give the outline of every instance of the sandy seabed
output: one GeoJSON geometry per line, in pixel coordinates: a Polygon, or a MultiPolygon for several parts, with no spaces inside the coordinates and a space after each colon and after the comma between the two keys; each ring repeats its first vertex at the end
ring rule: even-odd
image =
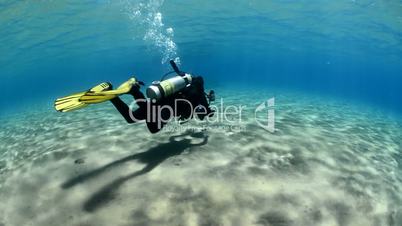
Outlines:
{"type": "Polygon", "coordinates": [[[297,94],[280,95],[245,92],[238,93],[224,92],[225,104],[247,105],[242,122],[233,127],[231,123],[222,121],[214,123],[192,121],[184,125],[195,129],[172,130],[179,125],[172,122],[170,127],[158,134],[150,134],[143,123],[128,125],[109,103],[64,114],[45,109],[38,112],[2,119],[0,129],[0,226],[50,225],[97,226],[168,225],[183,226],[204,225],[335,226],[397,226],[402,225],[402,125],[398,120],[388,117],[380,111],[340,101],[297,94]],[[271,134],[255,123],[253,109],[266,98],[276,97],[275,115],[276,131],[271,134]]]}

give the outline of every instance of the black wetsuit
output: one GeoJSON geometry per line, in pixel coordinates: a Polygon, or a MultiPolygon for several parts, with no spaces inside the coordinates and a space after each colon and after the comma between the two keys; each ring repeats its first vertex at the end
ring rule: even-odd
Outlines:
{"type": "Polygon", "coordinates": [[[140,91],[138,87],[134,87],[130,92],[133,96],[139,108],[133,111],[118,97],[111,100],[112,103],[125,119],[129,123],[134,123],[138,121],[145,120],[148,128],[151,133],[159,132],[167,121],[172,117],[171,113],[168,109],[164,109],[157,115],[155,111],[151,110],[154,107],[158,107],[169,106],[176,111],[173,112],[173,117],[178,117],[183,120],[188,119],[194,116],[194,112],[196,112],[198,118],[202,120],[207,116],[212,116],[213,112],[210,108],[204,92],[204,82],[202,76],[194,76],[190,86],[175,94],[154,103],[154,102],[145,101],[146,99],[140,91]]]}

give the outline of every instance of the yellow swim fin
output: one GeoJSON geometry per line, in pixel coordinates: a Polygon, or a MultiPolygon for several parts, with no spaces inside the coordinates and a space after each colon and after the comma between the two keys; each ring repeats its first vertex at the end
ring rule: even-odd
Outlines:
{"type": "Polygon", "coordinates": [[[112,99],[116,97],[117,96],[128,93],[131,89],[133,85],[136,85],[137,81],[135,78],[130,78],[129,80],[120,85],[117,89],[113,90],[109,90],[97,92],[88,92],[83,95],[79,98],[79,101],[86,104],[92,104],[104,102],[112,99]]]}
{"type": "Polygon", "coordinates": [[[87,106],[91,104],[101,103],[112,99],[120,95],[128,93],[131,89],[133,85],[137,85],[139,88],[139,82],[135,78],[131,78],[122,84],[115,90],[111,90],[111,84],[105,82],[98,85],[87,91],[73,94],[65,97],[60,98],[56,100],[54,106],[56,110],[62,112],[66,112],[82,108],[87,106]]]}
{"type": "Polygon", "coordinates": [[[98,85],[87,91],[73,94],[65,97],[59,98],[55,101],[54,106],[56,110],[62,112],[66,112],[82,108],[87,106],[88,104],[82,102],[81,103],[80,98],[89,92],[99,92],[107,90],[111,88],[111,84],[105,82],[98,85]]]}

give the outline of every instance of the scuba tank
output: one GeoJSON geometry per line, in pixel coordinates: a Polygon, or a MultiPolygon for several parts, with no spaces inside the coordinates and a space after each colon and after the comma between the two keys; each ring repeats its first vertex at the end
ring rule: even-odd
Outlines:
{"type": "Polygon", "coordinates": [[[162,79],[167,75],[171,73],[167,73],[161,80],[162,81],[156,81],[151,84],[146,91],[147,98],[159,100],[163,98],[167,97],[178,92],[191,85],[192,80],[192,76],[189,74],[180,71],[177,66],[173,60],[171,60],[170,63],[172,66],[174,70],[178,75],[174,77],[164,80],[162,79]]]}
{"type": "Polygon", "coordinates": [[[148,98],[153,99],[159,100],[163,98],[167,97],[178,92],[187,87],[191,84],[192,78],[190,74],[186,74],[183,76],[179,75],[166,80],[153,82],[146,90],[146,94],[148,98]]]}

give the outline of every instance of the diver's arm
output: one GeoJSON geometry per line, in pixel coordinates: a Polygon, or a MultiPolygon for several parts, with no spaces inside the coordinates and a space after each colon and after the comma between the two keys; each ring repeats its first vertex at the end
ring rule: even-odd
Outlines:
{"type": "Polygon", "coordinates": [[[209,104],[205,95],[200,95],[200,100],[199,98],[200,103],[199,104],[205,107],[207,111],[207,115],[211,113],[212,113],[214,112],[210,109],[209,104]]]}
{"type": "Polygon", "coordinates": [[[200,105],[204,107],[206,110],[206,112],[204,113],[200,113],[202,112],[197,113],[197,117],[202,120],[206,117],[204,116],[213,116],[214,111],[213,111],[210,109],[208,101],[205,95],[204,86],[204,81],[202,77],[203,76],[194,76],[192,84],[193,87],[191,88],[195,91],[192,91],[193,95],[195,95],[197,100],[195,101],[197,101],[196,105],[200,105]]]}

